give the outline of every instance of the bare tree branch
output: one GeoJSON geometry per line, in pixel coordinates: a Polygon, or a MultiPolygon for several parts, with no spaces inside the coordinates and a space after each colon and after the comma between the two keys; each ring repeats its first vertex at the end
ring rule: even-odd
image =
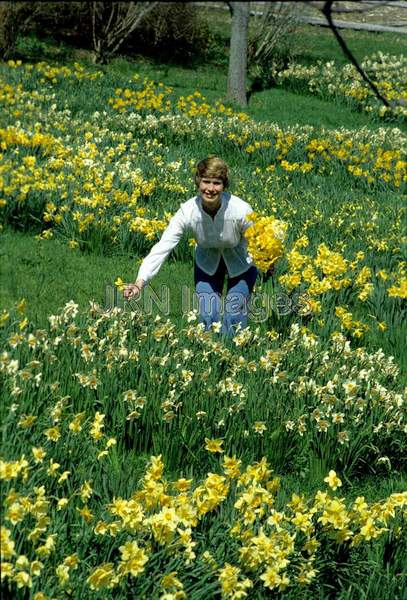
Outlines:
{"type": "Polygon", "coordinates": [[[142,11],[138,14],[137,18],[133,18],[132,23],[129,19],[127,29],[124,27],[121,28],[121,33],[122,37],[112,49],[112,53],[115,53],[119,48],[127,37],[137,28],[140,23],[145,17],[158,3],[156,2],[152,2],[142,11]]]}
{"type": "Polygon", "coordinates": [[[104,62],[116,52],[128,37],[140,24],[147,14],[153,10],[160,2],[114,2],[92,1],[90,4],[92,23],[92,30],[93,42],[95,53],[95,62],[104,62]]]}
{"type": "Polygon", "coordinates": [[[232,2],[228,1],[225,2],[225,3],[228,7],[229,8],[230,16],[233,17],[233,7],[232,2]]]}
{"type": "Polygon", "coordinates": [[[344,53],[354,66],[363,79],[369,86],[375,94],[378,99],[387,107],[391,106],[385,97],[380,92],[377,87],[366,74],[359,65],[356,59],[349,49],[341,35],[339,33],[333,21],[331,11],[333,0],[327,0],[321,10],[325,16],[331,29],[341,48],[344,53]]]}
{"type": "Polygon", "coordinates": [[[255,17],[256,21],[256,26],[249,45],[249,63],[261,60],[265,61],[271,59],[274,48],[284,35],[293,30],[296,22],[296,3],[289,3],[280,2],[276,3],[270,2],[266,7],[263,13],[255,17]],[[277,8],[274,7],[273,4],[277,4],[277,8]]]}
{"type": "MultiPolygon", "coordinates": [[[[356,4],[362,4],[362,1],[358,2],[354,2],[355,8],[350,8],[338,6],[339,7],[333,6],[331,10],[331,13],[339,14],[344,13],[362,13],[375,10],[384,6],[391,6],[391,2],[381,2],[383,1],[373,3],[369,6],[363,7],[356,7],[356,4]]],[[[303,2],[319,10],[323,11],[323,2],[307,1],[309,2],[303,2]]]]}

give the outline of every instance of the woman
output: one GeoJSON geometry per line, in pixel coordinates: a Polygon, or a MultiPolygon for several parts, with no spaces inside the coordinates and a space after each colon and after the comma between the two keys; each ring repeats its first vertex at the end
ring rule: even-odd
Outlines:
{"type": "Polygon", "coordinates": [[[170,221],[159,242],[155,244],[140,266],[136,282],[125,287],[124,298],[129,300],[140,295],[141,290],[158,272],[164,261],[186,231],[194,237],[197,243],[195,258],[194,276],[199,305],[200,321],[204,323],[206,331],[215,323],[220,323],[213,328],[227,335],[234,335],[239,324],[242,329],[247,326],[248,301],[253,290],[257,275],[257,270],[247,250],[247,243],[242,233],[251,225],[247,218],[253,210],[248,203],[226,191],[229,183],[229,170],[227,164],[217,157],[210,157],[198,162],[195,177],[198,194],[181,205],[179,209],[170,221]],[[225,300],[222,307],[222,292],[226,274],[227,276],[227,290],[225,300]],[[222,313],[223,320],[220,326],[222,313]]]}

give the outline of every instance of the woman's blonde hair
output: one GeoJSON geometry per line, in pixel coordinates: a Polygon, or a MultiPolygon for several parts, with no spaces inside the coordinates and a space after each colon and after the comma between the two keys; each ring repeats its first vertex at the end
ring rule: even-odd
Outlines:
{"type": "Polygon", "coordinates": [[[219,158],[215,156],[210,156],[198,162],[196,169],[195,178],[195,182],[197,186],[198,186],[202,178],[206,177],[217,178],[221,179],[225,188],[227,188],[229,184],[229,167],[224,161],[219,158]]]}

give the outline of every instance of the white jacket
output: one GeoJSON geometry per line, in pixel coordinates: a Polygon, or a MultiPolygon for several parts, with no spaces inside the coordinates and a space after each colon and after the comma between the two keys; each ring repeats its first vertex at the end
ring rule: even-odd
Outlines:
{"type": "Polygon", "coordinates": [[[251,224],[247,217],[252,211],[251,206],[240,198],[224,191],[221,196],[221,206],[213,218],[203,210],[201,196],[196,196],[183,203],[170,221],[159,242],[155,244],[140,266],[137,279],[143,279],[146,283],[156,275],[167,257],[180,240],[183,233],[187,233],[195,239],[197,243],[195,257],[198,266],[209,275],[213,275],[217,269],[222,255],[226,265],[229,276],[234,277],[243,273],[254,263],[247,249],[247,243],[242,234],[251,224]]]}

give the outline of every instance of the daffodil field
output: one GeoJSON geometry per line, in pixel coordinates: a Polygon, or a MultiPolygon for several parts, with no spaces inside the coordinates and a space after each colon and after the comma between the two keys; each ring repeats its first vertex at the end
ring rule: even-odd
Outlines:
{"type": "MultiPolygon", "coordinates": [[[[1,536],[1,576],[3,597],[40,600],[65,598],[228,599],[255,598],[405,599],[407,538],[405,359],[407,278],[405,256],[406,110],[382,111],[351,68],[293,67],[279,74],[279,86],[301,84],[334,102],[350,96],[353,110],[365,111],[373,119],[368,127],[331,129],[260,121],[198,91],[183,95],[175,88],[139,73],[135,63],[129,77],[78,62],[68,65],[11,61],[0,66],[0,207],[3,229],[30,232],[40,246],[57,240],[73,253],[129,254],[132,272],[157,240],[181,202],[194,195],[193,174],[197,161],[213,153],[229,162],[232,173],[231,191],[251,204],[257,216],[248,242],[259,267],[266,271],[270,252],[280,256],[271,279],[259,278],[249,326],[230,340],[202,328],[193,305],[173,320],[161,310],[145,311],[141,301],[106,307],[99,289],[84,309],[70,298],[40,327],[27,317],[27,302],[22,297],[1,312],[2,447],[0,461],[2,515],[1,536]],[[276,219],[285,232],[284,246],[271,238],[269,224],[276,219]]],[[[391,92],[393,100],[407,99],[400,89],[406,73],[406,58],[372,54],[364,65],[380,73],[380,90],[391,92]]],[[[170,258],[170,265],[193,264],[194,241],[184,238],[170,258]]],[[[126,276],[117,272],[118,298],[126,276]]]]}
{"type": "Polygon", "coordinates": [[[378,82],[378,89],[387,99],[389,106],[384,105],[377,98],[374,93],[365,83],[353,64],[347,64],[340,68],[336,66],[334,61],[318,61],[315,65],[309,66],[293,63],[287,68],[275,74],[279,82],[288,81],[292,86],[305,85],[311,93],[325,97],[336,95],[361,106],[367,112],[382,117],[388,113],[406,117],[407,113],[406,105],[407,97],[406,85],[407,77],[407,59],[403,54],[397,55],[389,55],[379,51],[363,59],[360,65],[366,74],[374,81],[378,82]]]}

